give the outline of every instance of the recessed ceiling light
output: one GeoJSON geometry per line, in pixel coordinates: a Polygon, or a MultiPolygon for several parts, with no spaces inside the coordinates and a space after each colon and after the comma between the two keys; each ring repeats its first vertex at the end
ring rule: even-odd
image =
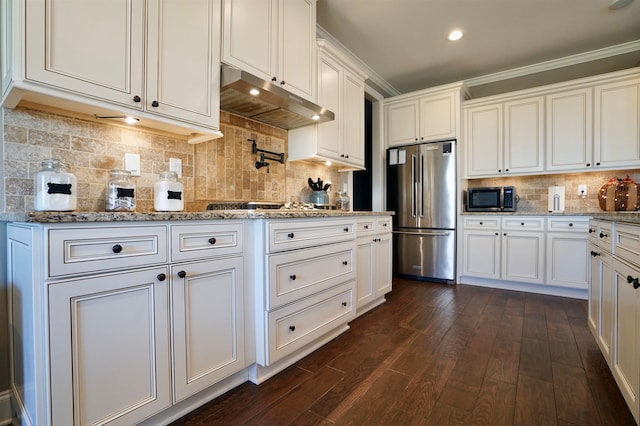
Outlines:
{"type": "Polygon", "coordinates": [[[260,91],[258,89],[254,88],[252,88],[249,93],[254,96],[256,96],[260,94],[260,91]]]}
{"type": "Polygon", "coordinates": [[[627,6],[633,2],[633,0],[612,0],[612,1],[609,6],[610,11],[611,10],[617,10],[623,8],[627,6]]]}
{"type": "Polygon", "coordinates": [[[448,39],[451,41],[455,41],[460,39],[463,37],[463,33],[459,30],[455,30],[451,32],[450,32],[448,36],[448,39]]]}

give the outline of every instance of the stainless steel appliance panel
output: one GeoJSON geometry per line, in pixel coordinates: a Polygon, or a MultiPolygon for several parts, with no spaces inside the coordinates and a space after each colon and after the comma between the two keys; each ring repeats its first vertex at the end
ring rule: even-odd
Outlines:
{"type": "Polygon", "coordinates": [[[418,190],[416,191],[418,198],[418,211],[416,228],[440,228],[451,229],[455,228],[456,214],[456,175],[455,144],[451,141],[442,142],[419,145],[420,150],[419,155],[418,190]]]}
{"type": "Polygon", "coordinates": [[[394,231],[394,270],[396,274],[434,280],[453,282],[455,278],[455,230],[440,230],[432,229],[430,230],[400,230],[394,231]]]}
{"type": "Polygon", "coordinates": [[[391,188],[393,194],[396,199],[396,214],[395,218],[397,227],[408,227],[412,228],[417,226],[417,213],[418,206],[417,202],[418,196],[418,181],[417,176],[419,169],[419,165],[420,145],[413,145],[399,148],[399,151],[404,150],[406,154],[402,156],[407,159],[405,163],[392,166],[397,184],[397,188],[391,188]]]}

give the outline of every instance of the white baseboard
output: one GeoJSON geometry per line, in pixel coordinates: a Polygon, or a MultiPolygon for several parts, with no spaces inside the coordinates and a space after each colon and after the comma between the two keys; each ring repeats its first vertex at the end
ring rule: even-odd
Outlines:
{"type": "Polygon", "coordinates": [[[8,425],[12,423],[11,396],[11,390],[7,390],[0,393],[0,426],[8,425]]]}

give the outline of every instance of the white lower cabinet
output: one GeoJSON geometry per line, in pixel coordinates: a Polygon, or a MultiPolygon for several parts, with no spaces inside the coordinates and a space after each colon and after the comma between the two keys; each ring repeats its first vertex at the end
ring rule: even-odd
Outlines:
{"type": "Polygon", "coordinates": [[[392,290],[392,226],[390,217],[373,217],[357,221],[357,233],[356,247],[357,253],[357,313],[361,314],[385,301],[384,295],[392,290]]]}
{"type": "Polygon", "coordinates": [[[108,423],[133,424],[169,407],[171,403],[169,352],[168,278],[166,266],[151,269],[65,281],[49,284],[49,345],[51,388],[51,423],[55,425],[83,425],[108,423]]]}
{"type": "Polygon", "coordinates": [[[590,221],[589,230],[591,264],[589,282],[588,324],[608,364],[611,365],[611,354],[613,323],[613,260],[612,253],[611,224],[606,222],[590,221]]]}
{"type": "Polygon", "coordinates": [[[573,290],[577,290],[576,296],[585,297],[588,287],[588,219],[584,217],[565,217],[523,216],[506,214],[489,216],[471,215],[465,216],[462,235],[463,252],[461,282],[470,284],[495,285],[506,288],[525,289],[522,285],[532,284],[537,286],[526,290],[552,294],[570,294],[573,290]]]}
{"type": "Polygon", "coordinates": [[[156,415],[189,396],[212,386],[246,367],[244,325],[243,226],[240,221],[183,225],[153,222],[133,225],[95,224],[52,225],[8,224],[8,279],[11,311],[11,384],[23,425],[136,424],[156,415]]]}

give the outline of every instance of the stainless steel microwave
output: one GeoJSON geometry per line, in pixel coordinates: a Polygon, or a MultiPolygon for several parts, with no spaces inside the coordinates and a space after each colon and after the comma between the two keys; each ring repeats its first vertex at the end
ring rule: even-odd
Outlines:
{"type": "Polygon", "coordinates": [[[468,188],[466,192],[466,211],[473,212],[511,212],[516,211],[516,204],[517,204],[515,187],[511,186],[506,186],[502,187],[486,187],[468,188]]]}

